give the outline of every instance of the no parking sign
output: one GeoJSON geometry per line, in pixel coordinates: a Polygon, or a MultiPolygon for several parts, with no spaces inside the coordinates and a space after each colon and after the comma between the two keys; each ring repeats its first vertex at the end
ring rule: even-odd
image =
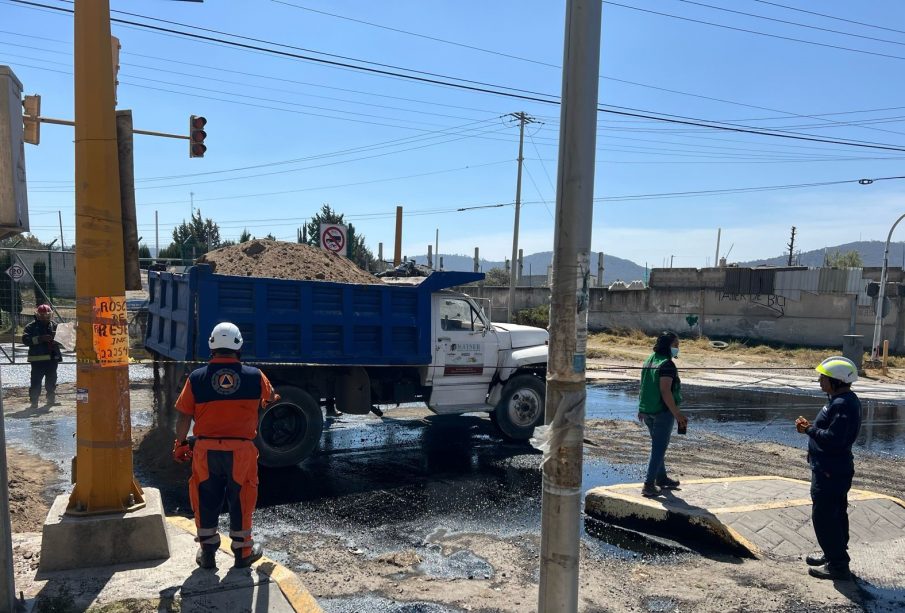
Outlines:
{"type": "Polygon", "coordinates": [[[345,255],[347,250],[347,226],[340,224],[320,224],[320,245],[322,249],[341,255],[345,255]]]}

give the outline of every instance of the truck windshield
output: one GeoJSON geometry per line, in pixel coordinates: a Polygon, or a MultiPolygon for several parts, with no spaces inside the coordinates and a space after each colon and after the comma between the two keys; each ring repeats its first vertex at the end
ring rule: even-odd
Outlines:
{"type": "Polygon", "coordinates": [[[459,330],[479,332],[483,332],[485,327],[481,318],[469,302],[463,299],[450,298],[442,300],[440,309],[441,325],[442,330],[447,331],[459,330]]]}

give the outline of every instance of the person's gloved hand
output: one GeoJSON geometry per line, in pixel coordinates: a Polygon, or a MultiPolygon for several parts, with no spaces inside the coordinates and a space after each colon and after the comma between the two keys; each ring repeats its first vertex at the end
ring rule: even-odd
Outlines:
{"type": "Polygon", "coordinates": [[[801,416],[795,421],[796,428],[799,433],[804,433],[808,430],[806,429],[812,424],[805,418],[801,416]]]}
{"type": "Polygon", "coordinates": [[[187,441],[181,441],[174,441],[173,453],[172,451],[174,462],[181,463],[192,461],[193,453],[189,444],[187,441]]]}
{"type": "Polygon", "coordinates": [[[54,336],[50,334],[46,334],[48,335],[43,335],[38,337],[39,342],[49,342],[53,340],[54,336]]]}

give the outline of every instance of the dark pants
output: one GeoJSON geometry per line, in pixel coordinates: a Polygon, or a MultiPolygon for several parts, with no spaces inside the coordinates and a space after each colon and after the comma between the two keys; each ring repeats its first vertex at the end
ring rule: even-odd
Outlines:
{"type": "Polygon", "coordinates": [[[819,544],[829,564],[841,567],[847,567],[850,560],[847,550],[849,539],[849,524],[847,506],[847,494],[851,487],[854,472],[853,469],[844,469],[831,473],[821,470],[812,470],[811,490],[813,527],[819,544]]]}
{"type": "Polygon", "coordinates": [[[226,501],[229,506],[230,530],[233,552],[238,557],[248,557],[253,544],[251,532],[252,518],[257,499],[257,449],[251,441],[211,439],[197,441],[194,448],[190,486],[190,497],[195,516],[198,542],[205,548],[216,549],[221,542],[217,529],[219,516],[226,501]]]}
{"type": "Polygon", "coordinates": [[[45,382],[45,387],[48,397],[55,394],[57,379],[57,372],[58,362],[54,360],[41,361],[31,362],[31,370],[29,394],[31,402],[37,402],[40,395],[42,380],[45,382]]]}
{"type": "Polygon", "coordinates": [[[649,414],[644,416],[644,422],[648,429],[651,437],[651,449],[645,483],[653,484],[657,480],[666,479],[665,455],[670,439],[675,419],[671,412],[667,410],[656,414],[649,414]]]}

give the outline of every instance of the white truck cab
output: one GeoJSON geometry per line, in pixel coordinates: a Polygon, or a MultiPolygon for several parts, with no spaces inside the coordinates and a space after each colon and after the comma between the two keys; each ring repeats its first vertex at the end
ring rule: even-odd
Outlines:
{"type": "Polygon", "coordinates": [[[424,376],[424,385],[431,388],[428,405],[437,414],[454,414],[482,411],[490,412],[494,422],[506,436],[516,439],[529,439],[535,426],[540,425],[544,418],[545,382],[549,335],[546,330],[522,325],[491,323],[481,308],[468,295],[450,290],[443,290],[432,294],[432,321],[433,359],[424,376]]]}

